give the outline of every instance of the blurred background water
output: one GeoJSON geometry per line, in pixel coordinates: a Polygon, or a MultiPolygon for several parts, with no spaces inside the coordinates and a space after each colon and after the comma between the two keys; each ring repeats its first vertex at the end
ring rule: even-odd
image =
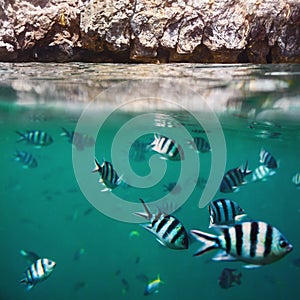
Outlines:
{"type": "Polygon", "coordinates": [[[142,299],[148,280],[154,280],[159,273],[163,282],[157,294],[148,296],[159,299],[264,299],[268,297],[275,299],[294,299],[299,292],[300,267],[299,236],[300,214],[299,189],[291,179],[300,170],[299,157],[300,135],[300,65],[209,65],[187,64],[152,65],[92,64],[0,64],[0,85],[1,200],[0,205],[1,261],[0,299],[142,299]],[[208,227],[209,219],[207,207],[199,208],[199,200],[206,187],[209,173],[214,172],[211,166],[213,152],[199,153],[190,147],[185,152],[185,161],[196,154],[201,164],[199,173],[192,169],[176,187],[181,170],[181,162],[162,162],[148,149],[155,132],[171,133],[184,130],[192,137],[207,137],[218,129],[213,125],[204,129],[200,119],[213,111],[220,123],[226,142],[226,170],[248,163],[251,171],[259,165],[259,153],[262,147],[270,151],[280,163],[276,173],[265,182],[250,182],[234,193],[224,194],[216,190],[213,199],[226,198],[236,201],[253,219],[266,221],[279,228],[294,246],[293,252],[274,264],[251,270],[242,269],[242,263],[209,261],[215,252],[198,257],[192,255],[201,244],[193,243],[188,250],[177,251],[161,246],[152,235],[136,223],[122,222],[99,212],[86,198],[74,173],[72,157],[88,154],[87,163],[83,168],[88,180],[95,181],[91,186],[100,204],[113,194],[127,202],[138,203],[141,196],[148,202],[166,196],[166,210],[173,206],[186,190],[192,190],[186,202],[174,212],[188,230],[197,229],[213,233],[208,227]],[[18,283],[28,265],[19,252],[23,248],[56,261],[57,265],[51,276],[28,292],[18,283]],[[126,183],[112,191],[102,192],[98,174],[92,173],[95,155],[99,161],[111,159],[113,142],[118,151],[117,157],[121,161],[118,171],[126,183]],[[20,136],[15,131],[44,130],[54,139],[51,145],[38,148],[29,143],[17,142],[20,136]],[[223,268],[233,268],[242,273],[241,284],[228,289],[222,289],[217,282],[223,268]],[[131,120],[146,113],[151,114],[146,123],[147,135],[142,125],[120,137],[116,138],[118,131],[131,120]],[[31,153],[38,162],[37,167],[29,167],[14,159],[16,150],[31,153]],[[148,176],[143,185],[135,186],[134,178],[122,170],[122,163],[129,162],[134,173],[139,176],[148,176]],[[90,121],[83,120],[85,132],[79,132],[78,121],[88,104],[94,113],[90,121]],[[83,134],[83,140],[72,140],[62,135],[63,129],[83,134]],[[93,136],[95,122],[104,123],[98,135],[93,136]],[[155,183],[145,189],[151,180],[155,183]]]}

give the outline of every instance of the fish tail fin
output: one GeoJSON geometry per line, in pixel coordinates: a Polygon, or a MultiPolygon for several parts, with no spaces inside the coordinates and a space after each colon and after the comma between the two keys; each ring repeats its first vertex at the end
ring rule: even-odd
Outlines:
{"type": "Polygon", "coordinates": [[[237,274],[235,280],[238,285],[242,284],[241,283],[242,272],[241,274],[241,272],[237,274]]]}
{"type": "Polygon", "coordinates": [[[17,141],[17,142],[21,142],[21,141],[25,140],[25,134],[19,131],[16,131],[16,133],[20,136],[18,140],[17,141]]]}
{"type": "Polygon", "coordinates": [[[61,127],[61,128],[63,132],[59,135],[64,136],[69,136],[70,134],[68,130],[63,127],[61,127]]]}
{"type": "Polygon", "coordinates": [[[252,172],[252,171],[248,169],[248,160],[247,160],[244,167],[243,168],[243,175],[246,176],[253,173],[252,172]]]}
{"type": "Polygon", "coordinates": [[[26,286],[26,290],[29,291],[33,288],[34,285],[32,283],[28,282],[27,278],[24,278],[20,280],[19,283],[27,285],[26,286]]]}
{"type": "Polygon", "coordinates": [[[99,172],[101,170],[101,166],[95,157],[95,167],[92,172],[95,173],[95,172],[99,172]]]}
{"type": "Polygon", "coordinates": [[[157,276],[157,280],[160,282],[158,283],[165,284],[165,282],[161,280],[160,275],[159,273],[157,276]]]}
{"type": "Polygon", "coordinates": [[[197,230],[190,230],[191,234],[195,237],[195,239],[203,243],[203,246],[199,248],[197,252],[193,255],[195,256],[199,256],[211,250],[219,248],[220,246],[219,238],[215,235],[210,234],[197,230]]]}

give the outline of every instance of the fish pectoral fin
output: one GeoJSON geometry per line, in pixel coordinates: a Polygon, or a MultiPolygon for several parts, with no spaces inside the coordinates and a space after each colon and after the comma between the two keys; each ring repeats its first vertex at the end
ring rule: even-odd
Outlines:
{"type": "Polygon", "coordinates": [[[139,224],[140,226],[151,232],[152,232],[152,229],[150,225],[148,224],[139,224]]]}
{"type": "Polygon", "coordinates": [[[155,239],[163,246],[166,247],[165,243],[158,238],[155,239]]]}
{"type": "Polygon", "coordinates": [[[254,269],[262,267],[262,265],[248,264],[250,265],[246,265],[242,266],[243,268],[250,269],[254,269]]]}
{"type": "Polygon", "coordinates": [[[26,290],[29,291],[35,286],[32,284],[27,284],[26,290]]]}
{"type": "Polygon", "coordinates": [[[225,252],[227,251],[220,251],[211,259],[214,261],[236,261],[236,258],[227,253],[225,252]]]}
{"type": "Polygon", "coordinates": [[[237,222],[241,222],[244,221],[249,220],[249,218],[247,214],[243,214],[239,215],[236,215],[234,219],[236,223],[237,222]]]}

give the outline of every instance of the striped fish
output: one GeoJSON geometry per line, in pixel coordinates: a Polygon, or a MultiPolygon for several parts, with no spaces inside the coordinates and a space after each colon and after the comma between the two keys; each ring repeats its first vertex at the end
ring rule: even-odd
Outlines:
{"type": "Polygon", "coordinates": [[[27,290],[31,290],[36,284],[48,278],[54,269],[56,265],[57,264],[53,261],[46,258],[40,258],[34,262],[25,272],[25,278],[24,278],[19,282],[26,284],[26,286],[27,290]]]}
{"type": "Polygon", "coordinates": [[[173,249],[179,250],[184,249],[188,249],[189,244],[188,235],[182,223],[178,219],[171,215],[166,214],[159,212],[156,214],[151,214],[151,213],[145,203],[141,198],[140,200],[145,208],[146,213],[136,212],[135,215],[141,216],[145,218],[151,222],[146,225],[141,225],[146,229],[152,233],[156,236],[158,242],[167,247],[173,249]]]}
{"type": "Polygon", "coordinates": [[[203,153],[211,151],[211,148],[209,142],[205,139],[201,137],[194,137],[193,140],[188,142],[193,148],[194,149],[198,151],[203,153]]]}
{"type": "Polygon", "coordinates": [[[222,250],[212,259],[216,261],[233,261],[238,260],[247,263],[244,267],[249,268],[253,268],[272,263],[280,259],[288,253],[292,251],[293,247],[278,229],[264,222],[258,221],[247,221],[228,226],[217,226],[213,227],[221,234],[217,236],[196,230],[191,230],[192,235],[199,241],[205,244],[193,255],[198,256],[214,249],[220,249],[222,250]]]}
{"type": "Polygon", "coordinates": [[[62,131],[61,136],[65,136],[67,139],[69,143],[73,144],[76,148],[76,149],[80,151],[84,150],[85,147],[92,147],[95,143],[95,142],[94,138],[91,137],[86,134],[81,133],[73,131],[68,131],[67,129],[63,128],[62,127],[63,133],[62,131]]]}
{"type": "Polygon", "coordinates": [[[222,180],[220,187],[220,191],[224,193],[228,193],[232,192],[237,191],[239,186],[246,183],[245,178],[248,175],[252,173],[252,171],[248,170],[248,163],[247,161],[244,168],[241,166],[237,168],[232,169],[226,172],[222,180]]]}
{"type": "Polygon", "coordinates": [[[31,144],[35,145],[39,147],[43,146],[47,146],[51,144],[53,142],[53,138],[44,131],[38,130],[30,130],[32,131],[27,131],[24,133],[17,131],[15,132],[21,136],[17,142],[24,141],[30,144],[31,144]]]}
{"type": "Polygon", "coordinates": [[[273,170],[264,165],[261,165],[255,169],[252,174],[252,182],[262,181],[266,181],[268,177],[273,176],[276,172],[273,170]]]}
{"type": "Polygon", "coordinates": [[[15,159],[15,161],[22,163],[24,169],[25,168],[34,168],[38,166],[38,164],[36,158],[31,154],[25,151],[19,151],[17,150],[14,155],[15,159]]]}
{"type": "Polygon", "coordinates": [[[210,223],[210,227],[214,226],[212,225],[217,225],[234,224],[237,216],[242,215],[244,215],[244,210],[235,202],[231,200],[227,199],[220,199],[212,201],[211,201],[209,205],[210,223]]]}
{"type": "Polygon", "coordinates": [[[154,151],[160,154],[165,158],[171,160],[182,160],[184,159],[184,155],[183,150],[180,145],[179,145],[172,139],[155,133],[154,137],[154,141],[150,144],[150,148],[154,151]]]}
{"type": "Polygon", "coordinates": [[[271,169],[275,169],[278,168],[278,164],[276,160],[273,155],[269,152],[262,148],[260,152],[260,163],[261,163],[267,167],[271,169]]]}
{"type": "Polygon", "coordinates": [[[105,161],[100,165],[96,158],[95,160],[95,168],[92,172],[97,172],[101,175],[100,176],[99,182],[104,184],[106,188],[101,191],[110,191],[115,188],[120,184],[122,180],[121,177],[120,178],[110,162],[105,161]]]}
{"type": "Polygon", "coordinates": [[[296,186],[298,189],[300,186],[300,173],[296,173],[292,178],[292,181],[296,186]]]}

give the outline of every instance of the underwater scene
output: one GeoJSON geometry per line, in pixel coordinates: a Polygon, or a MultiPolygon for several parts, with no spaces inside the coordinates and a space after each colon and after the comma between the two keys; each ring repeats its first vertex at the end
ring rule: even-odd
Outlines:
{"type": "Polygon", "coordinates": [[[294,299],[299,295],[300,263],[300,162],[300,65],[246,65],[172,64],[164,65],[82,64],[0,63],[1,199],[0,206],[1,261],[0,300],[69,299],[148,299],[294,299]]]}

